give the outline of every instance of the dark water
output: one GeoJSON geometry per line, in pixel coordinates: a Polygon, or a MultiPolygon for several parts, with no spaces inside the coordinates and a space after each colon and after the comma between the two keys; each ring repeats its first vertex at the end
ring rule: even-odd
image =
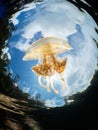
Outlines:
{"type": "MultiPolygon", "coordinates": [[[[18,87],[16,87],[16,83],[20,80],[19,74],[14,76],[16,77],[12,78],[12,74],[7,66],[10,65],[10,61],[8,56],[6,53],[3,58],[0,59],[0,93],[3,94],[7,97],[0,96],[0,127],[5,130],[8,129],[26,129],[33,129],[31,130],[41,129],[41,128],[46,130],[55,129],[74,129],[93,130],[97,130],[98,128],[98,106],[97,108],[98,103],[97,98],[98,100],[98,70],[96,70],[91,81],[90,87],[85,91],[80,94],[80,92],[75,95],[70,96],[69,100],[73,100],[76,102],[74,102],[70,105],[66,105],[62,107],[59,107],[51,109],[46,109],[42,108],[43,106],[43,102],[39,102],[39,96],[41,95],[37,95],[36,100],[33,100],[29,99],[30,95],[29,94],[24,92],[18,87]],[[20,114],[20,111],[24,112],[24,115],[20,114]],[[13,102],[11,98],[6,98],[8,97],[9,97],[13,97],[13,102]],[[16,128],[15,127],[15,122],[17,122],[16,128]],[[21,105],[16,107],[16,104],[21,105]],[[11,126],[11,123],[14,124],[14,126],[11,126]],[[36,123],[33,122],[36,121],[36,123]],[[12,110],[14,111],[9,111],[12,110]],[[33,124],[35,125],[30,125],[33,124]]],[[[23,9],[24,5],[33,1],[11,1],[13,2],[7,1],[2,1],[0,4],[0,43],[0,57],[2,57],[2,48],[6,47],[7,45],[7,40],[11,38],[12,36],[12,32],[18,29],[16,27],[12,22],[9,22],[9,19],[12,18],[12,14],[13,14],[18,11],[23,9]]],[[[98,20],[97,3],[90,1],[86,1],[88,2],[90,6],[80,1],[75,2],[68,0],[71,2],[79,8],[79,10],[84,9],[90,14],[96,23],[97,24],[98,24],[98,20]]],[[[94,29],[98,34],[98,27],[94,29]]],[[[93,38],[94,42],[97,43],[96,39],[93,38]]],[[[37,2],[39,1],[35,1],[33,2],[37,2]]]]}

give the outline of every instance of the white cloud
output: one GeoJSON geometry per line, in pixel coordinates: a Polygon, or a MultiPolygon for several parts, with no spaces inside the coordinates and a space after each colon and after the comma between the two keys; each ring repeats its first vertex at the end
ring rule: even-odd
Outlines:
{"type": "MultiPolygon", "coordinates": [[[[82,22],[85,17],[82,13],[79,13],[79,11],[74,5],[74,9],[73,7],[72,9],[73,5],[66,1],[64,2],[57,3],[53,2],[54,3],[50,4],[51,2],[47,1],[47,2],[44,7],[44,10],[40,10],[40,14],[38,11],[36,11],[36,19],[25,26],[24,31],[24,32],[23,36],[26,38],[30,38],[34,36],[35,32],[42,31],[42,33],[44,37],[49,36],[56,36],[64,38],[71,34],[72,34],[76,31],[75,26],[75,25],[81,23],[78,21],[81,21],[82,22]],[[43,12],[45,12],[46,10],[46,13],[43,14],[43,12]],[[72,8],[71,10],[69,9],[72,8]],[[63,6],[64,5],[66,6],[63,6]],[[66,12],[68,13],[65,13],[66,12]]],[[[38,9],[35,8],[35,10],[38,10],[38,9]]],[[[41,6],[43,6],[42,4],[41,6]]]]}
{"type": "MultiPolygon", "coordinates": [[[[35,34],[36,33],[40,31],[41,31],[43,36],[45,37],[50,36],[55,36],[63,38],[67,40],[67,36],[76,32],[75,26],[77,25],[75,24],[81,24],[83,21],[85,17],[82,12],[80,13],[78,9],[70,3],[66,1],[59,1],[56,3],[55,4],[55,0],[50,0],[52,1],[46,1],[41,3],[41,4],[39,3],[40,6],[36,6],[39,4],[34,3],[28,4],[27,7],[20,11],[14,14],[12,18],[11,19],[15,25],[19,23],[19,29],[17,30],[16,31],[14,35],[18,35],[16,34],[20,32],[20,39],[19,40],[15,46],[18,49],[22,51],[24,51],[29,47],[29,43],[30,39],[34,38],[35,34]],[[30,10],[32,15],[32,13],[35,9],[35,14],[26,18],[25,19],[26,15],[30,15],[26,12],[29,10],[30,10]],[[24,17],[22,19],[24,20],[20,22],[18,18],[18,17],[22,16],[23,13],[26,13],[24,17]],[[28,39],[27,40],[27,42],[23,43],[22,38],[28,39]],[[49,3],[53,2],[52,3],[52,4],[49,3]],[[40,9],[43,8],[42,10],[40,9]],[[18,30],[19,32],[17,32],[18,30]],[[66,6],[63,6],[64,5],[66,6]]],[[[18,24],[17,27],[18,29],[18,24]]]]}
{"type": "Polygon", "coordinates": [[[20,50],[21,51],[26,51],[30,45],[29,42],[29,41],[24,42],[21,40],[19,41],[18,41],[16,45],[14,47],[20,50]]]}
{"type": "Polygon", "coordinates": [[[44,103],[45,106],[48,107],[54,108],[54,107],[58,106],[59,107],[64,105],[65,104],[63,100],[59,99],[58,100],[55,98],[54,98],[50,100],[47,99],[44,103]]]}
{"type": "Polygon", "coordinates": [[[21,15],[22,12],[24,12],[32,10],[34,7],[35,9],[35,4],[33,3],[31,3],[26,5],[25,4],[24,9],[21,10],[12,15],[12,18],[9,20],[13,21],[14,25],[20,24],[19,23],[18,16],[21,15]]]}

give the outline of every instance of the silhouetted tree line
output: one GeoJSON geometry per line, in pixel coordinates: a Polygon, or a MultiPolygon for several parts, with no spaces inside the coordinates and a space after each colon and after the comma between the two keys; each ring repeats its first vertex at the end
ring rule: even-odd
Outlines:
{"type": "Polygon", "coordinates": [[[2,18],[4,19],[0,19],[0,26],[1,24],[0,29],[0,92],[5,94],[9,96],[12,96],[18,98],[26,98],[30,95],[26,94],[22,94],[24,93],[17,87],[15,87],[15,85],[12,79],[11,78],[11,73],[8,73],[7,70],[6,66],[11,62],[9,60],[7,54],[4,54],[3,58],[1,58],[2,56],[2,49],[7,46],[5,42],[10,36],[10,29],[9,25],[8,20],[7,18],[2,18]]]}
{"type": "MultiPolygon", "coordinates": [[[[16,0],[11,1],[13,0],[7,0],[9,1],[4,0],[3,3],[4,4],[7,6],[6,16],[1,18],[0,19],[0,26],[1,24],[0,29],[0,93],[2,93],[12,97],[17,98],[32,101],[30,100],[29,100],[29,96],[31,96],[27,93],[23,93],[23,91],[19,89],[18,85],[17,88],[15,82],[18,82],[16,81],[17,79],[15,78],[18,78],[19,81],[19,75],[18,77],[16,76],[13,80],[11,77],[12,75],[9,71],[8,73],[8,69],[7,67],[10,62],[9,58],[8,60],[8,55],[6,54],[3,55],[3,59],[2,56],[2,49],[6,47],[7,47],[7,39],[9,39],[11,35],[11,31],[14,31],[16,29],[13,24],[13,23],[10,22],[9,19],[11,16],[16,10],[15,6],[16,8],[17,6],[17,10],[18,10],[23,7],[21,6],[23,5],[32,1],[33,0],[23,0],[19,1],[21,0],[14,1],[16,0]]],[[[36,97],[37,103],[38,105],[38,102],[41,106],[43,103],[40,103],[38,98],[38,94],[36,97]]],[[[32,102],[34,102],[33,99],[32,102]]]]}

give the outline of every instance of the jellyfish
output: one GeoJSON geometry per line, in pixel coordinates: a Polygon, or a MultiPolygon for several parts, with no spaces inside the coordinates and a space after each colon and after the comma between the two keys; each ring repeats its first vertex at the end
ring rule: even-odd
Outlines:
{"type": "Polygon", "coordinates": [[[59,92],[54,85],[54,83],[53,78],[51,78],[54,74],[58,74],[59,75],[59,79],[61,80],[62,85],[61,85],[63,90],[67,89],[66,88],[65,81],[62,75],[62,74],[64,71],[66,66],[67,60],[67,58],[62,58],[58,59],[57,56],[58,55],[63,53],[67,51],[72,49],[72,47],[63,39],[55,37],[47,37],[43,38],[40,38],[42,39],[38,40],[33,43],[32,44],[27,50],[23,58],[23,60],[34,60],[38,59],[39,61],[41,58],[42,62],[41,64],[38,64],[32,67],[32,71],[36,73],[38,76],[38,82],[41,87],[45,88],[49,93],[51,90],[51,89],[53,90],[55,94],[59,94],[59,92]],[[44,79],[46,84],[43,84],[42,79],[43,77],[44,79]]]}

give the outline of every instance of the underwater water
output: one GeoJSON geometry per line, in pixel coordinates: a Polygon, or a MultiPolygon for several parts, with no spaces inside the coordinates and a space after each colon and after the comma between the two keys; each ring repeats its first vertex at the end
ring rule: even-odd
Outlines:
{"type": "MultiPolygon", "coordinates": [[[[70,100],[69,97],[72,96],[74,97],[75,94],[80,93],[80,94],[87,90],[91,84],[93,77],[98,69],[97,62],[98,64],[98,49],[97,47],[98,35],[97,33],[98,27],[92,16],[82,7],[80,11],[77,6],[66,0],[45,0],[38,2],[32,2],[23,6],[25,7],[13,14],[9,21],[14,27],[14,30],[11,30],[11,36],[6,42],[8,47],[2,49],[2,59],[6,52],[11,63],[7,66],[9,71],[12,73],[12,79],[16,79],[16,87],[18,86],[22,91],[27,93],[31,96],[28,97],[36,100],[37,99],[45,104],[43,106],[50,107],[60,107],[74,102],[74,98],[70,100]],[[23,61],[23,58],[28,47],[35,41],[41,38],[50,37],[50,36],[62,38],[66,40],[73,49],[61,55],[57,55],[57,58],[67,58],[67,64],[63,74],[62,74],[66,83],[66,90],[63,90],[58,75],[55,75],[51,77],[54,81],[56,89],[59,90],[59,94],[55,94],[51,89],[51,92],[47,92],[47,90],[41,87],[38,82],[38,76],[30,69],[37,64],[41,63],[41,59],[28,61],[23,61]]],[[[89,6],[84,0],[83,3],[89,6]]]]}

